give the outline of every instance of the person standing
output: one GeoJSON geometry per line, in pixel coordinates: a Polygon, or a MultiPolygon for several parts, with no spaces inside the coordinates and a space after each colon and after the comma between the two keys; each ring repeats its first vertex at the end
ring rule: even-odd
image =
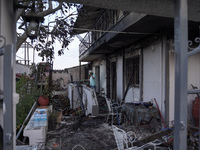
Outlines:
{"type": "Polygon", "coordinates": [[[89,71],[90,79],[90,87],[94,89],[96,92],[96,86],[95,75],[92,70],[89,71]]]}

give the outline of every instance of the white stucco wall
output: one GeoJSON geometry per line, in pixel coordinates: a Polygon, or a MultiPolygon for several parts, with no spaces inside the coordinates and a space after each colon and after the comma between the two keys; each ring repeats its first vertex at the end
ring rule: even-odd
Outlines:
{"type": "Polygon", "coordinates": [[[100,92],[103,96],[105,94],[106,88],[106,62],[104,59],[101,63],[100,68],[100,92]]]}
{"type": "Polygon", "coordinates": [[[70,101],[70,107],[71,109],[75,109],[81,106],[80,103],[79,96],[78,98],[77,88],[75,84],[69,83],[68,86],[68,97],[70,101]]]}
{"type": "Polygon", "coordinates": [[[140,89],[135,87],[131,87],[131,89],[130,87],[125,98],[125,103],[128,102],[136,102],[140,101],[140,89]]]}
{"type": "MultiPolygon", "coordinates": [[[[199,90],[200,88],[200,55],[198,52],[198,54],[191,56],[188,58],[188,89],[192,89],[191,83],[194,87],[195,85],[199,90]]],[[[188,119],[190,120],[194,119],[192,117],[192,109],[193,103],[192,103],[195,98],[198,95],[194,94],[188,94],[188,119]]]]}
{"type": "Polygon", "coordinates": [[[68,74],[68,73],[63,71],[59,72],[53,71],[52,73],[52,77],[53,81],[55,81],[59,80],[62,87],[68,86],[66,85],[69,83],[70,79],[70,74],[68,74]]]}
{"type": "MultiPolygon", "coordinates": [[[[191,83],[199,89],[200,89],[200,54],[195,54],[197,55],[190,56],[188,59],[188,89],[192,89],[191,83]]],[[[170,98],[170,120],[174,120],[174,88],[175,82],[174,81],[175,76],[175,72],[174,53],[170,53],[169,59],[170,59],[169,63],[170,71],[170,79],[169,77],[170,85],[170,94],[169,92],[170,98]]],[[[192,112],[192,106],[193,106],[192,102],[195,98],[198,95],[194,94],[188,94],[188,120],[193,121],[192,112]]]]}
{"type": "MultiPolygon", "coordinates": [[[[144,48],[143,55],[143,101],[145,102],[150,101],[150,100],[155,98],[157,101],[158,105],[163,117],[165,116],[165,112],[164,97],[163,98],[164,92],[163,86],[164,82],[163,67],[163,63],[165,63],[163,57],[163,52],[162,41],[163,40],[159,39],[153,43],[152,44],[151,46],[144,48]]],[[[156,107],[155,100],[154,102],[154,106],[156,107]]]]}
{"type": "Polygon", "coordinates": [[[116,99],[120,101],[122,100],[123,96],[123,70],[122,72],[123,68],[123,59],[122,55],[119,55],[117,58],[116,62],[116,66],[117,78],[116,76],[117,80],[117,87],[116,91],[117,89],[116,99]]]}
{"type": "Polygon", "coordinates": [[[85,86],[85,84],[82,88],[83,93],[82,96],[83,103],[86,110],[85,109],[85,113],[86,115],[91,114],[93,116],[98,116],[99,114],[99,107],[96,95],[93,89],[90,88],[85,86]]]}
{"type": "Polygon", "coordinates": [[[17,63],[16,62],[15,69],[15,73],[26,73],[27,75],[31,73],[30,71],[30,67],[29,66],[17,63]]]}
{"type": "Polygon", "coordinates": [[[97,76],[97,75],[95,71],[95,67],[99,66],[100,68],[100,73],[99,71],[100,79],[100,83],[99,81],[100,87],[100,94],[104,95],[106,92],[106,61],[102,58],[101,60],[97,60],[93,62],[92,69],[95,74],[96,78],[97,76]]]}

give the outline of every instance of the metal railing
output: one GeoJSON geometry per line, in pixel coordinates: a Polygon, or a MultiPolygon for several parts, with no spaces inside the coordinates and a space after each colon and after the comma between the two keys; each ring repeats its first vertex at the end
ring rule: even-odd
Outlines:
{"type": "Polygon", "coordinates": [[[82,41],[79,45],[79,56],[85,53],[90,46],[94,43],[102,36],[108,31],[112,29],[119,21],[129,14],[130,13],[125,11],[115,10],[105,9],[99,17],[95,23],[91,31],[88,32],[85,36],[82,41]]]}
{"type": "Polygon", "coordinates": [[[35,109],[37,104],[36,102],[35,102],[32,107],[28,114],[21,127],[17,134],[16,139],[17,140],[20,134],[23,129],[25,124],[30,117],[30,116],[35,109]]]}

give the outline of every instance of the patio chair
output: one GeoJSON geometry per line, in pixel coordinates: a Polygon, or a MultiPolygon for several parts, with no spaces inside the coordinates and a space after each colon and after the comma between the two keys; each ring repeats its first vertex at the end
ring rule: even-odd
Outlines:
{"type": "Polygon", "coordinates": [[[121,118],[121,113],[119,111],[121,107],[121,106],[118,105],[120,104],[114,103],[113,104],[109,98],[106,98],[106,101],[108,109],[109,113],[108,111],[107,121],[106,121],[107,123],[110,116],[112,117],[111,120],[112,118],[111,122],[111,126],[112,124],[113,126],[114,116],[117,116],[118,121],[120,122],[121,118]]]}
{"type": "Polygon", "coordinates": [[[118,150],[129,150],[133,149],[133,143],[136,139],[136,134],[132,131],[127,132],[127,133],[123,130],[113,125],[112,126],[112,127],[115,138],[117,145],[118,150]]]}

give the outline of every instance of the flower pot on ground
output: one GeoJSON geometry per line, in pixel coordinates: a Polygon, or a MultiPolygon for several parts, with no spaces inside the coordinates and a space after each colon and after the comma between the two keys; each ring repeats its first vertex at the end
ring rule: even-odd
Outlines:
{"type": "Polygon", "coordinates": [[[43,95],[39,97],[38,100],[38,104],[41,106],[48,106],[49,102],[49,100],[48,96],[43,96],[43,95]]]}

